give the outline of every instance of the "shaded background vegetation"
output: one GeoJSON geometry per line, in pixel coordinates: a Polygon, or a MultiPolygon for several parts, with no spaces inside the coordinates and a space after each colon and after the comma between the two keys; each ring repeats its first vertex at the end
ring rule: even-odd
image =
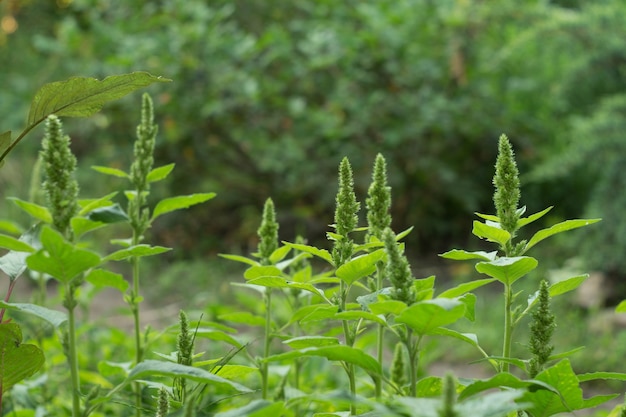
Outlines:
{"type": "MultiPolygon", "coordinates": [[[[605,221],[562,242],[562,251],[587,259],[587,267],[619,274],[625,266],[626,222],[623,215],[626,143],[622,135],[626,122],[626,5],[620,0],[587,1],[361,0],[174,0],[162,1],[58,0],[54,2],[3,0],[0,4],[2,23],[0,34],[0,112],[4,129],[20,129],[30,100],[39,85],[77,75],[100,77],[142,69],[174,79],[173,83],[152,87],[160,128],[156,164],[178,163],[167,189],[154,190],[158,195],[213,191],[219,195],[210,205],[164,219],[152,232],[161,244],[175,246],[180,259],[198,258],[218,252],[252,250],[263,201],[270,195],[276,203],[283,239],[291,240],[297,233],[322,239],[332,219],[338,162],[347,155],[354,166],[358,196],[364,201],[374,157],[380,151],[387,158],[393,194],[394,227],[399,231],[415,224],[406,246],[413,256],[427,257],[456,246],[467,246],[474,211],[492,212],[491,183],[498,135],[506,132],[515,146],[523,178],[523,202],[532,213],[552,204],[556,206],[547,222],[582,216],[604,217],[605,221]]],[[[128,167],[137,119],[137,96],[113,105],[87,122],[65,121],[79,160],[85,168],[93,164],[128,167]]],[[[35,134],[12,157],[0,174],[4,194],[26,198],[30,172],[39,144],[35,134]]],[[[89,192],[123,186],[83,169],[81,184],[89,192]]]]}

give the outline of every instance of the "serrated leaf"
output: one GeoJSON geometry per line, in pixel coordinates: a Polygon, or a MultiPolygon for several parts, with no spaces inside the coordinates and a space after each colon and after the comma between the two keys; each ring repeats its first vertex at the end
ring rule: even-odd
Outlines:
{"type": "Polygon", "coordinates": [[[2,393],[6,392],[19,382],[35,374],[44,365],[44,356],[42,351],[37,346],[30,344],[22,344],[22,335],[19,326],[15,323],[2,323],[0,326],[0,358],[0,387],[2,393]]]}
{"type": "Polygon", "coordinates": [[[127,221],[129,220],[129,217],[120,205],[116,203],[116,204],[98,208],[91,211],[87,216],[88,219],[93,221],[105,223],[109,224],[118,222],[127,221]]]}
{"type": "Polygon", "coordinates": [[[494,261],[488,262],[478,262],[475,267],[478,272],[483,273],[494,278],[507,285],[511,284],[537,267],[538,263],[536,259],[529,257],[501,257],[494,261]]]}
{"type": "Polygon", "coordinates": [[[27,257],[26,262],[28,267],[32,270],[45,273],[66,284],[77,276],[100,263],[100,257],[96,254],[90,251],[78,248],[69,243],[57,232],[48,227],[44,227],[39,238],[43,248],[27,257]]]}
{"type": "Polygon", "coordinates": [[[478,237],[493,242],[503,245],[511,239],[511,234],[503,229],[487,224],[478,221],[474,221],[472,233],[478,237]]]}
{"type": "Polygon", "coordinates": [[[163,253],[167,252],[171,250],[171,248],[164,247],[160,246],[152,246],[145,244],[139,244],[131,247],[119,250],[108,255],[102,259],[103,262],[114,261],[119,261],[128,259],[134,257],[141,257],[157,255],[163,253]]]}
{"type": "Polygon", "coordinates": [[[349,285],[360,279],[368,276],[375,272],[377,267],[376,264],[385,257],[385,252],[382,248],[371,253],[354,258],[340,266],[335,272],[335,275],[344,282],[349,285]]]}
{"type": "Polygon", "coordinates": [[[102,173],[106,175],[113,176],[121,178],[130,178],[129,174],[122,170],[115,168],[111,167],[99,166],[92,166],[91,168],[95,171],[102,173]]]}
{"type": "Polygon", "coordinates": [[[447,290],[441,293],[438,297],[447,298],[454,298],[462,295],[475,289],[483,286],[495,281],[495,278],[491,278],[487,279],[484,279],[472,281],[465,283],[463,283],[453,288],[447,290]]]}
{"type": "Polygon", "coordinates": [[[111,287],[116,289],[123,293],[128,289],[129,283],[125,280],[121,274],[114,273],[110,271],[101,269],[93,269],[84,279],[97,287],[111,287]]]}
{"type": "Polygon", "coordinates": [[[147,182],[151,183],[160,181],[164,179],[171,173],[175,166],[175,162],[167,165],[155,168],[151,170],[147,177],[147,182]]]}
{"type": "Polygon", "coordinates": [[[441,257],[446,259],[457,260],[469,260],[476,259],[484,261],[491,261],[496,259],[497,251],[489,252],[482,251],[470,252],[463,250],[455,249],[439,255],[441,257]]]}
{"type": "Polygon", "coordinates": [[[161,77],[157,77],[145,72],[136,72],[132,73],[107,77],[101,81],[94,78],[78,77],[73,77],[68,80],[46,84],[36,93],[31,105],[27,123],[30,127],[40,122],[52,114],[62,117],[88,117],[99,111],[105,103],[118,99],[136,90],[157,82],[166,82],[170,80],[161,77]]]}
{"type": "Polygon", "coordinates": [[[551,228],[543,229],[534,234],[532,238],[528,242],[525,247],[525,251],[527,251],[541,241],[553,235],[560,233],[589,225],[597,222],[602,219],[577,219],[575,220],[567,220],[554,225],[551,228]]]}
{"type": "Polygon", "coordinates": [[[438,298],[431,300],[418,302],[408,307],[395,319],[396,323],[404,323],[420,335],[430,334],[435,329],[455,322],[464,316],[465,312],[465,305],[457,299],[438,298]]]}
{"type": "Polygon", "coordinates": [[[312,347],[317,347],[333,345],[338,345],[339,343],[338,339],[334,337],[318,336],[303,336],[292,338],[282,342],[287,345],[293,349],[300,349],[312,347]]]}
{"type": "Polygon", "coordinates": [[[375,359],[361,350],[343,345],[335,345],[331,346],[312,347],[271,356],[260,360],[266,362],[280,361],[285,360],[294,359],[307,356],[321,356],[333,361],[340,361],[352,364],[357,366],[364,370],[374,378],[381,374],[381,366],[375,359]]]}
{"type": "Polygon", "coordinates": [[[0,308],[3,308],[15,310],[37,317],[46,321],[56,328],[58,328],[64,324],[67,320],[67,315],[63,312],[49,309],[38,305],[26,303],[8,303],[0,300],[0,308]]]}
{"type": "Polygon", "coordinates": [[[48,224],[52,223],[52,217],[49,211],[46,207],[39,205],[13,197],[7,198],[12,201],[20,208],[28,214],[34,218],[48,224]]]}
{"type": "Polygon", "coordinates": [[[553,297],[572,291],[578,288],[589,276],[588,274],[584,274],[578,276],[572,277],[558,282],[550,286],[549,291],[549,296],[553,297]]]}
{"type": "Polygon", "coordinates": [[[173,197],[164,199],[158,202],[152,215],[151,221],[152,221],[164,214],[174,211],[187,208],[207,201],[215,197],[216,193],[199,193],[190,195],[173,197]]]}
{"type": "Polygon", "coordinates": [[[320,249],[316,247],[302,244],[296,244],[288,242],[283,242],[283,244],[302,252],[309,253],[322,259],[323,259],[332,265],[333,264],[332,257],[328,251],[323,249],[320,249]]]}
{"type": "Polygon", "coordinates": [[[184,378],[214,386],[218,386],[233,389],[239,392],[252,392],[252,390],[244,386],[213,374],[203,369],[193,367],[174,363],[152,360],[145,360],[134,367],[128,375],[127,382],[145,378],[153,375],[165,376],[175,378],[184,378]]]}

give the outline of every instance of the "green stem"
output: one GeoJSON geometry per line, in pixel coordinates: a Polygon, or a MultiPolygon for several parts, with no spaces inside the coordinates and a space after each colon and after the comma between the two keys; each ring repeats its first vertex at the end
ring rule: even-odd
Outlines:
{"type": "Polygon", "coordinates": [[[68,349],[68,362],[70,369],[72,392],[72,416],[77,417],[81,416],[80,401],[80,385],[78,361],[76,345],[76,331],[75,308],[74,289],[71,283],[66,283],[66,292],[68,316],[67,341],[68,349]]]}
{"type": "MultiPolygon", "coordinates": [[[[382,371],[383,358],[384,344],[384,327],[382,324],[378,324],[377,331],[377,359],[382,371]]],[[[377,277],[376,290],[379,291],[382,289],[383,281],[383,264],[379,263],[377,266],[377,277]]],[[[378,379],[376,386],[375,395],[377,399],[380,399],[382,395],[382,384],[380,378],[376,378],[378,379]]]]}
{"type": "MultiPolygon", "coordinates": [[[[355,369],[353,364],[343,362],[349,381],[350,394],[353,399],[356,397],[356,388],[355,369]]],[[[339,311],[346,311],[346,303],[348,288],[345,283],[346,282],[341,281],[339,290],[340,296],[340,300],[339,311]]],[[[342,324],[345,341],[346,346],[352,347],[354,343],[354,339],[351,334],[348,322],[343,319],[342,324]]],[[[355,404],[351,401],[350,410],[350,415],[356,415],[357,410],[355,404]]]]}
{"type": "MultiPolygon", "coordinates": [[[[139,299],[140,289],[139,276],[140,278],[139,257],[132,257],[132,291],[128,303],[133,317],[134,327],[135,345],[136,353],[135,357],[136,365],[143,361],[143,350],[141,338],[139,299]]],[[[135,408],[137,417],[141,417],[142,397],[141,393],[142,389],[140,382],[133,385],[135,394],[135,408]]],[[[140,239],[141,234],[137,230],[133,230],[132,245],[134,246],[138,244],[140,239]]]]}
{"type": "MultiPolygon", "coordinates": [[[[265,316],[265,324],[264,347],[263,357],[265,358],[269,357],[270,352],[271,334],[271,288],[266,288],[265,295],[264,295],[266,315],[265,316]]],[[[262,385],[262,398],[267,400],[268,392],[268,363],[264,361],[261,365],[262,385]]]]}
{"type": "Polygon", "coordinates": [[[413,342],[413,330],[407,326],[406,329],[406,337],[405,346],[406,346],[409,358],[409,370],[410,376],[409,380],[410,394],[411,397],[416,397],[417,393],[416,391],[417,381],[417,374],[419,355],[419,345],[421,341],[421,334],[416,343],[413,342]]]}
{"type": "MultiPolygon", "coordinates": [[[[513,329],[513,320],[512,303],[513,299],[512,292],[512,288],[510,284],[505,284],[504,299],[504,315],[505,313],[504,325],[503,358],[510,358],[511,354],[512,337],[513,329]]],[[[502,362],[500,366],[500,372],[509,372],[509,366],[508,362],[502,362]]]]}

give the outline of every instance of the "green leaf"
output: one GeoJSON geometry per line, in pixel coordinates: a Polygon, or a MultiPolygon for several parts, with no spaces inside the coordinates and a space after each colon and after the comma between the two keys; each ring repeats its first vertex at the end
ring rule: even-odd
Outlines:
{"type": "Polygon", "coordinates": [[[96,199],[83,199],[79,200],[79,205],[81,209],[78,214],[80,216],[85,216],[90,212],[96,209],[103,207],[111,206],[115,203],[111,199],[119,193],[117,192],[112,192],[100,198],[96,199]]]}
{"type": "Polygon", "coordinates": [[[435,397],[442,394],[442,386],[443,388],[442,378],[433,376],[429,376],[419,380],[416,387],[416,396],[419,398],[431,397],[435,397]]]}
{"type": "Polygon", "coordinates": [[[316,336],[302,336],[293,338],[283,341],[283,343],[289,346],[293,349],[300,349],[312,347],[317,347],[333,345],[339,345],[338,339],[334,337],[316,336]]]}
{"type": "Polygon", "coordinates": [[[125,280],[121,274],[114,273],[110,271],[101,269],[94,269],[84,278],[89,282],[97,287],[111,287],[116,289],[123,293],[128,289],[129,283],[125,280]]]}
{"type": "Polygon", "coordinates": [[[250,280],[262,277],[282,277],[282,274],[281,270],[274,266],[254,266],[247,269],[244,273],[244,277],[246,280],[250,280]]]}
{"type": "Polygon", "coordinates": [[[378,302],[370,303],[368,307],[373,314],[391,314],[398,315],[407,309],[407,305],[401,301],[395,300],[383,300],[378,302]]]}
{"type": "Polygon", "coordinates": [[[259,266],[260,264],[256,261],[252,259],[242,256],[238,255],[226,254],[218,254],[218,256],[227,259],[247,264],[253,266],[259,266]]]}
{"type": "Polygon", "coordinates": [[[320,304],[315,304],[313,305],[309,305],[302,307],[295,312],[290,319],[289,323],[299,322],[307,322],[325,320],[332,318],[336,314],[338,310],[338,306],[334,305],[320,304]]]}
{"type": "Polygon", "coordinates": [[[371,253],[354,258],[339,267],[335,272],[336,276],[349,285],[360,279],[370,275],[376,271],[376,264],[385,257],[385,252],[382,248],[371,253]]]}
{"type": "Polygon", "coordinates": [[[333,264],[332,257],[328,251],[323,249],[319,249],[313,246],[306,245],[302,244],[296,244],[288,242],[283,242],[283,244],[292,248],[298,250],[302,252],[309,253],[322,259],[323,259],[332,265],[333,264]]]}
{"type": "Polygon", "coordinates": [[[498,217],[495,215],[484,214],[476,212],[474,214],[481,218],[495,223],[499,223],[500,221],[499,217],[498,217]]]}
{"type": "Polygon", "coordinates": [[[334,345],[330,346],[326,346],[306,348],[301,350],[297,350],[271,356],[260,361],[267,362],[288,360],[308,356],[321,356],[333,361],[340,361],[356,365],[364,370],[374,378],[381,374],[381,366],[374,358],[358,349],[343,345],[334,345]]]}
{"type": "Polygon", "coordinates": [[[155,168],[151,170],[147,177],[147,181],[151,183],[160,181],[164,179],[171,173],[175,166],[175,162],[167,165],[155,168]]]}
{"type": "Polygon", "coordinates": [[[92,166],[91,168],[96,171],[103,174],[117,177],[122,178],[130,178],[129,174],[122,170],[116,168],[101,166],[92,166]]]}
{"type": "Polygon", "coordinates": [[[88,219],[93,221],[105,223],[109,224],[119,222],[128,221],[129,217],[119,204],[116,204],[104,207],[97,208],[91,211],[87,216],[88,219]]]}
{"type": "MultiPolygon", "coordinates": [[[[10,251],[1,257],[0,258],[0,268],[10,279],[12,281],[18,278],[23,273],[27,266],[26,261],[29,252],[17,251],[10,251]]],[[[40,247],[38,237],[40,226],[34,226],[20,236],[19,241],[24,243],[31,247],[40,247]]]]}
{"type": "Polygon", "coordinates": [[[100,257],[96,254],[90,251],[78,248],[69,243],[57,232],[48,227],[44,227],[41,233],[40,237],[42,248],[33,254],[27,257],[26,262],[28,267],[35,271],[46,273],[61,282],[66,283],[70,281],[80,274],[97,265],[100,263],[100,257]]]}
{"type": "Polygon", "coordinates": [[[626,373],[608,372],[594,372],[588,373],[578,375],[578,380],[581,382],[596,380],[600,379],[605,380],[613,380],[626,381],[626,373]]]}
{"type": "MultiPolygon", "coordinates": [[[[270,255],[269,260],[271,263],[276,264],[283,260],[286,256],[291,250],[292,248],[288,246],[280,246],[270,255]]],[[[285,268],[278,268],[282,270],[285,268]]]]}
{"type": "Polygon", "coordinates": [[[572,291],[578,288],[589,276],[588,274],[584,274],[566,279],[558,282],[550,286],[549,291],[549,296],[553,297],[572,291]]]}
{"type": "Polygon", "coordinates": [[[624,300],[620,302],[615,309],[615,312],[618,313],[626,313],[626,300],[624,300]]]}
{"type": "Polygon", "coordinates": [[[151,221],[152,221],[164,214],[181,209],[184,209],[207,201],[215,197],[216,193],[199,193],[190,195],[173,197],[164,199],[158,202],[152,215],[151,221]]]}
{"type": "Polygon", "coordinates": [[[479,345],[477,335],[472,333],[461,333],[457,331],[447,328],[443,327],[439,327],[431,332],[432,335],[446,336],[458,339],[465,342],[478,349],[482,352],[482,348],[479,345]]]}
{"type": "Polygon", "coordinates": [[[249,388],[213,374],[203,369],[193,367],[169,362],[150,360],[145,360],[134,367],[128,375],[127,382],[146,378],[154,375],[165,376],[175,378],[186,378],[197,382],[220,387],[233,389],[239,392],[253,392],[249,388]]]}
{"type": "Polygon", "coordinates": [[[511,285],[511,284],[537,267],[538,263],[536,259],[529,257],[501,257],[494,261],[488,262],[478,262],[475,267],[478,272],[483,273],[494,278],[507,285],[511,285]]]}
{"type": "Polygon", "coordinates": [[[431,334],[434,329],[453,323],[463,317],[465,313],[465,305],[457,299],[441,298],[431,300],[423,301],[414,304],[405,309],[395,320],[398,323],[403,323],[410,327],[420,335],[431,334]]]}
{"type": "Polygon", "coordinates": [[[23,303],[8,303],[0,300],[0,308],[3,308],[15,310],[37,317],[46,321],[56,328],[58,328],[64,324],[67,320],[67,315],[63,312],[53,310],[33,304],[23,303]]]}
{"type": "Polygon", "coordinates": [[[541,230],[534,234],[532,238],[527,243],[524,251],[527,251],[541,241],[553,235],[570,230],[586,226],[597,222],[602,219],[577,219],[575,220],[568,220],[559,223],[549,228],[541,230]]]}
{"type": "Polygon", "coordinates": [[[12,201],[20,208],[32,217],[43,222],[48,224],[52,223],[52,217],[49,211],[46,207],[25,201],[19,199],[14,197],[7,198],[12,201]]]}
{"type": "Polygon", "coordinates": [[[517,223],[517,227],[520,228],[537,220],[542,217],[550,211],[553,207],[554,206],[551,206],[547,208],[526,218],[520,218],[517,223]]]}
{"type": "Polygon", "coordinates": [[[2,393],[6,392],[19,382],[35,374],[44,364],[44,356],[42,351],[37,346],[30,344],[22,344],[22,335],[20,327],[15,323],[2,323],[0,326],[0,358],[0,385],[2,393]]]}
{"type": "Polygon", "coordinates": [[[254,285],[271,288],[284,288],[288,286],[287,282],[283,277],[267,276],[262,276],[264,277],[255,278],[247,281],[247,284],[254,285]]]}
{"type": "Polygon", "coordinates": [[[466,386],[459,396],[459,402],[469,397],[482,392],[496,388],[507,388],[522,389],[532,387],[546,390],[553,395],[556,390],[551,386],[542,381],[532,380],[528,380],[524,381],[520,379],[512,374],[505,372],[501,372],[488,379],[477,380],[466,386]]]}
{"type": "Polygon", "coordinates": [[[456,260],[471,260],[476,259],[484,261],[492,261],[496,259],[497,251],[489,252],[482,251],[470,252],[463,250],[454,249],[443,254],[440,254],[439,256],[447,259],[456,260]]]}
{"type": "Polygon", "coordinates": [[[498,243],[501,245],[503,245],[511,239],[510,233],[498,227],[492,226],[478,221],[474,221],[472,233],[478,237],[485,239],[489,241],[498,243]]]}
{"type": "Polygon", "coordinates": [[[71,228],[73,232],[76,239],[80,238],[82,236],[86,233],[106,226],[106,223],[94,221],[88,219],[83,217],[73,217],[70,221],[71,228]]]}
{"type": "Polygon", "coordinates": [[[46,84],[36,93],[31,105],[27,122],[29,126],[35,125],[52,114],[62,117],[88,117],[98,112],[105,103],[118,99],[140,88],[145,87],[155,82],[166,82],[170,80],[161,77],[157,77],[144,72],[135,72],[129,74],[110,76],[101,81],[93,78],[79,77],[73,77],[68,80],[46,84]]]}
{"type": "Polygon", "coordinates": [[[110,254],[102,259],[102,262],[115,261],[119,261],[128,259],[134,257],[141,257],[157,255],[171,250],[171,248],[164,247],[160,246],[152,246],[145,244],[139,244],[131,247],[119,250],[110,254]]]}
{"type": "Polygon", "coordinates": [[[492,278],[490,279],[484,279],[472,281],[465,283],[463,283],[453,288],[447,290],[441,293],[438,297],[447,298],[454,298],[460,296],[477,288],[481,287],[496,280],[492,278]]]}
{"type": "Polygon", "coordinates": [[[36,250],[32,246],[25,242],[17,239],[11,236],[0,234],[0,248],[8,249],[13,251],[22,252],[33,252],[36,250]]]}
{"type": "Polygon", "coordinates": [[[244,406],[215,414],[215,417],[275,417],[283,415],[284,407],[283,402],[271,402],[267,400],[257,399],[244,406]]]}
{"type": "Polygon", "coordinates": [[[13,235],[18,235],[23,233],[23,229],[18,223],[8,220],[0,220],[0,231],[1,231],[12,234],[13,235]]]}

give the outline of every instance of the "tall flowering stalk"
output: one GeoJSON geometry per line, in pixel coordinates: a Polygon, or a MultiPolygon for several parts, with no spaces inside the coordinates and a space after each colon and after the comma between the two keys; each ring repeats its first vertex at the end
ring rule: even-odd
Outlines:
{"type": "MultiPolygon", "coordinates": [[[[272,265],[271,256],[278,247],[278,235],[279,225],[276,220],[275,206],[271,198],[268,198],[265,203],[263,211],[261,224],[257,232],[260,240],[259,242],[257,254],[260,259],[260,264],[265,266],[272,265]]],[[[271,306],[272,290],[270,287],[266,287],[264,292],[265,318],[264,346],[263,357],[266,358],[270,355],[271,334],[272,330],[271,325],[271,306]]],[[[265,400],[268,396],[268,362],[260,363],[260,368],[262,379],[262,396],[265,400]]]]}
{"type": "Polygon", "coordinates": [[[529,364],[528,372],[530,377],[534,378],[538,373],[542,371],[545,365],[548,361],[554,347],[551,343],[552,336],[556,325],[555,317],[550,308],[550,302],[549,285],[547,281],[543,280],[541,282],[537,300],[538,304],[536,309],[532,315],[529,349],[532,355],[529,364]]]}
{"type": "MultiPolygon", "coordinates": [[[[382,241],[383,231],[391,226],[391,216],[389,212],[391,205],[391,189],[387,184],[386,161],[382,155],[378,154],[375,160],[372,177],[372,182],[368,190],[368,197],[366,201],[368,228],[366,242],[374,237],[382,241]]],[[[377,360],[381,365],[383,361],[384,341],[384,326],[378,323],[377,334],[377,360]]],[[[384,273],[384,264],[382,261],[377,263],[376,278],[376,291],[381,291],[383,287],[384,273]]],[[[377,384],[377,398],[381,395],[381,384],[377,384]]]]}
{"type": "MultiPolygon", "coordinates": [[[[76,160],[70,149],[70,138],[63,134],[61,120],[53,115],[47,118],[45,134],[42,145],[41,157],[43,162],[46,178],[42,185],[47,201],[47,205],[52,217],[52,225],[69,241],[73,241],[73,236],[70,221],[79,211],[78,198],[79,187],[75,178],[76,160]]],[[[68,312],[68,325],[62,336],[62,342],[69,365],[72,389],[72,416],[77,417],[81,414],[80,399],[81,394],[76,339],[76,322],[75,309],[77,305],[76,291],[82,282],[82,277],[78,277],[65,283],[65,293],[63,303],[68,312]]]]}

